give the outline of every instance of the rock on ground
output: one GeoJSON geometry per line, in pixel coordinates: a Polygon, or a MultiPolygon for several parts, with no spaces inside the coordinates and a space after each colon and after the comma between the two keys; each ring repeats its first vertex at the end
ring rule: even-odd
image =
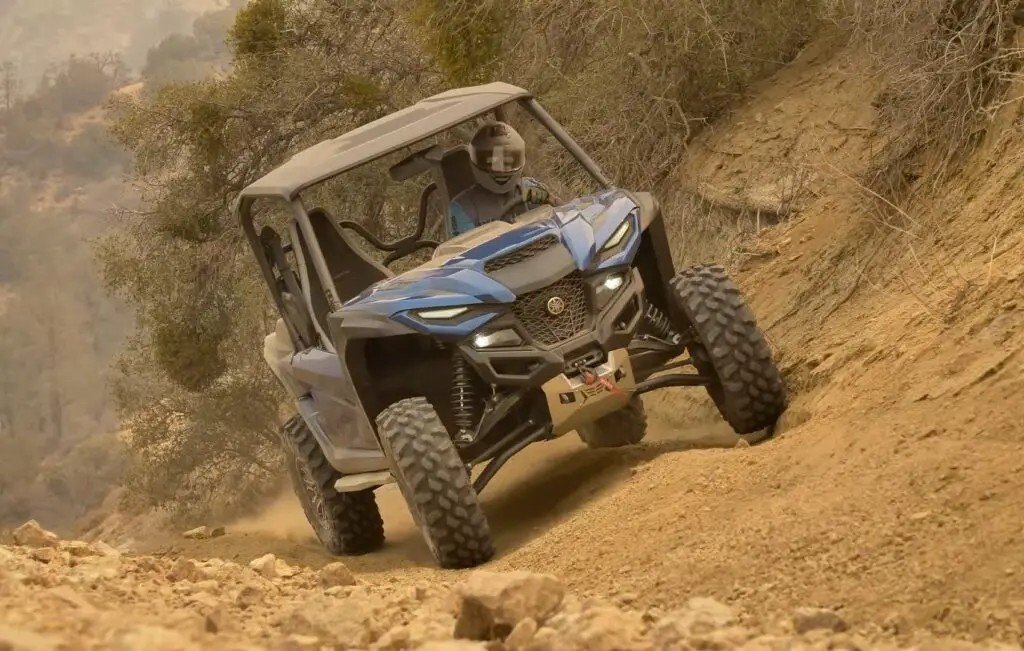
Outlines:
{"type": "MultiPolygon", "coordinates": [[[[32,522],[18,529],[17,545],[0,548],[0,651],[188,651],[213,648],[229,651],[687,651],[751,651],[900,649],[890,638],[881,637],[884,627],[866,627],[862,635],[836,611],[804,607],[768,625],[745,624],[743,614],[713,599],[696,596],[676,606],[641,612],[619,606],[634,599],[605,600],[572,596],[557,577],[526,572],[498,573],[480,570],[456,576],[456,583],[368,583],[357,579],[341,561],[316,571],[290,566],[270,554],[242,564],[216,559],[203,561],[122,554],[104,544],[59,540],[32,522]]],[[[997,646],[929,639],[913,649],[973,651],[997,646]]]]}

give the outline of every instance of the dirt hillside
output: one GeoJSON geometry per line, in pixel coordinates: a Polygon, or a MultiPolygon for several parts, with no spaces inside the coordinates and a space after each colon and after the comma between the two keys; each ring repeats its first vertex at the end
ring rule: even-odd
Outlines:
{"type": "MultiPolygon", "coordinates": [[[[920,191],[901,215],[880,201],[871,210],[870,192],[852,181],[891,136],[879,122],[872,104],[882,85],[850,73],[860,65],[855,56],[815,47],[769,82],[740,111],[697,143],[681,175],[680,187],[744,201],[785,201],[796,213],[778,225],[766,218],[763,231],[726,259],[778,352],[795,397],[775,440],[753,447],[738,447],[701,394],[679,390],[646,398],[655,425],[647,442],[631,450],[587,451],[573,438],[535,446],[510,463],[482,496],[500,553],[486,570],[543,572],[558,576],[572,593],[616,598],[647,614],[625,615],[652,641],[659,613],[676,611],[696,595],[737,607],[750,630],[768,630],[801,606],[832,609],[865,637],[855,641],[801,638],[799,643],[817,648],[869,648],[873,639],[890,638],[906,643],[919,632],[1024,643],[1024,411],[1021,349],[1024,345],[1024,230],[1020,226],[1024,133],[1020,101],[1007,103],[993,118],[985,140],[953,182],[920,191]]],[[[245,564],[270,552],[296,565],[318,569],[333,561],[316,546],[293,497],[287,496],[259,520],[231,524],[226,535],[210,539],[165,541],[157,548],[170,558],[225,559],[245,564]]],[[[344,561],[367,586],[430,585],[461,581],[467,574],[436,570],[396,491],[379,493],[389,542],[381,553],[344,561]]],[[[642,649],[647,642],[563,642],[539,648],[642,649]]],[[[668,643],[656,648],[725,648],[735,643],[719,639],[668,643]]],[[[791,642],[761,640],[757,648],[789,648],[791,642]]],[[[312,569],[293,581],[313,582],[312,569]]]]}

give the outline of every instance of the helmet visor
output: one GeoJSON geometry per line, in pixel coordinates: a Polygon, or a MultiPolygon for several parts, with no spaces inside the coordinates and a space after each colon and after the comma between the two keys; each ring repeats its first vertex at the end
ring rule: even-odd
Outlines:
{"type": "Polygon", "coordinates": [[[521,148],[501,145],[495,145],[491,147],[478,149],[476,163],[480,168],[497,176],[515,174],[523,169],[525,162],[525,153],[521,148]]]}

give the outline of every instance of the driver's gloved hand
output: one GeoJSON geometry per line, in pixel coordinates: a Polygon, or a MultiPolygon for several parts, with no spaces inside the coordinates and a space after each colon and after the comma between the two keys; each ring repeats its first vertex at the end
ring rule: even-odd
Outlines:
{"type": "Polygon", "coordinates": [[[542,204],[550,203],[550,194],[548,190],[538,186],[525,187],[523,193],[523,199],[525,203],[542,204]]]}

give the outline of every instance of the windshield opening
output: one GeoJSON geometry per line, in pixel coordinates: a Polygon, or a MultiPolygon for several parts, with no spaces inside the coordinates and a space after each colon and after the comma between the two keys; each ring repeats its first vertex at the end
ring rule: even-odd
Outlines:
{"type": "MultiPolygon", "coordinates": [[[[374,237],[388,244],[413,235],[417,228],[421,193],[435,178],[424,166],[422,173],[400,181],[392,180],[389,170],[412,154],[436,145],[446,152],[459,146],[468,147],[480,127],[495,120],[490,114],[470,121],[392,153],[309,188],[300,194],[307,210],[324,209],[337,221],[352,221],[362,226],[374,237]]],[[[547,189],[556,205],[598,189],[597,183],[568,151],[517,102],[504,106],[504,120],[517,131],[525,142],[525,164],[521,174],[526,181],[537,180],[547,189]]],[[[451,238],[450,227],[454,218],[440,188],[429,198],[426,227],[421,239],[442,243],[451,238]]],[[[478,185],[471,169],[469,159],[465,158],[462,171],[449,180],[455,187],[444,186],[450,198],[478,185]]],[[[428,249],[418,251],[387,266],[397,274],[430,260],[434,251],[428,249]]],[[[374,259],[383,263],[389,252],[380,250],[350,229],[352,240],[374,259]]]]}

